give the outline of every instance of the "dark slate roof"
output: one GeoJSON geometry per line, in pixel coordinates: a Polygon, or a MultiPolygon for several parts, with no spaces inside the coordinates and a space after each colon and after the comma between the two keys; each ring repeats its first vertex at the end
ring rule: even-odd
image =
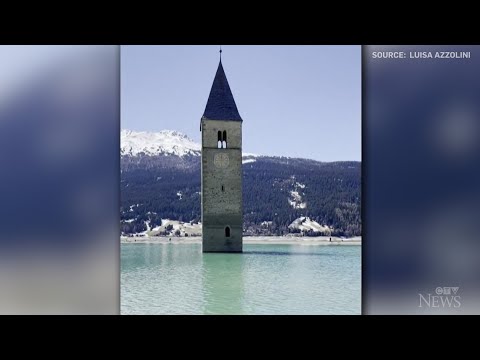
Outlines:
{"type": "Polygon", "coordinates": [[[220,61],[212,86],[203,117],[212,120],[242,121],[237,108],[231,91],[222,65],[221,60],[220,61]]]}

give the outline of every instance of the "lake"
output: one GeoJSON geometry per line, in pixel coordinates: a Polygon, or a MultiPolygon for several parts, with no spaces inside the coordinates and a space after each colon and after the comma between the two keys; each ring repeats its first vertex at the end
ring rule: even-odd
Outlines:
{"type": "Polygon", "coordinates": [[[121,314],[361,314],[361,246],[355,245],[344,246],[304,245],[244,244],[244,252],[240,254],[203,254],[199,243],[174,244],[170,243],[121,244],[121,314]]]}

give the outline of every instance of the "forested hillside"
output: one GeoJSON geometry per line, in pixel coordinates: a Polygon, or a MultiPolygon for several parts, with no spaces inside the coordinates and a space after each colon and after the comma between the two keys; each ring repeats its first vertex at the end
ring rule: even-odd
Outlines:
{"type": "MultiPolygon", "coordinates": [[[[311,160],[275,157],[249,156],[244,158],[243,171],[244,229],[246,234],[264,234],[281,235],[298,230],[287,227],[295,220],[303,216],[332,228],[332,235],[341,236],[361,236],[360,198],[361,166],[360,162],[342,162],[324,163],[311,160]]],[[[161,218],[195,222],[200,221],[200,155],[190,155],[180,156],[172,154],[148,155],[138,154],[122,156],[121,192],[122,196],[121,207],[122,230],[124,234],[138,233],[147,230],[147,225],[153,228],[161,224],[161,218]]]]}

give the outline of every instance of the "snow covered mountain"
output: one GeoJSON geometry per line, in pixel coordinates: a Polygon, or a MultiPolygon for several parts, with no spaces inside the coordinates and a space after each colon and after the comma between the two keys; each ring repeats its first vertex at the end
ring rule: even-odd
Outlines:
{"type": "MultiPolygon", "coordinates": [[[[128,130],[121,130],[121,156],[149,156],[149,157],[161,155],[175,155],[181,157],[187,156],[201,156],[201,145],[196,143],[187,136],[177,131],[169,130],[165,130],[158,132],[143,132],[128,130]]],[[[243,153],[243,164],[255,162],[258,155],[250,153],[243,153]]]]}
{"type": "Polygon", "coordinates": [[[145,155],[149,156],[164,155],[176,155],[182,157],[186,155],[201,155],[201,146],[193,141],[185,135],[177,131],[165,130],[158,132],[141,132],[129,130],[121,130],[121,156],[129,156],[145,155]]]}

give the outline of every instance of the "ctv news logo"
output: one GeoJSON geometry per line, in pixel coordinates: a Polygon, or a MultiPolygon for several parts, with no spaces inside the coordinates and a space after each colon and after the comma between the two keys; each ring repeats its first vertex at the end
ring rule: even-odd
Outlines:
{"type": "Polygon", "coordinates": [[[419,293],[419,307],[440,308],[459,308],[461,305],[461,298],[458,294],[459,287],[437,287],[434,294],[426,293],[428,294],[423,294],[419,293]]]}

